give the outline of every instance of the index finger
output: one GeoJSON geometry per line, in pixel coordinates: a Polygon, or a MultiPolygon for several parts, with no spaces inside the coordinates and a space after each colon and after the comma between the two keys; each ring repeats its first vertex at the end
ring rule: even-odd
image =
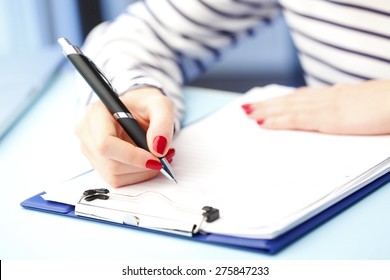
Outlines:
{"type": "Polygon", "coordinates": [[[89,116],[88,120],[90,132],[92,149],[98,155],[130,165],[145,169],[145,163],[150,159],[157,159],[150,153],[140,148],[134,146],[131,142],[127,141],[128,137],[121,138],[122,133],[122,128],[103,105],[98,105],[91,110],[94,110],[89,116]]]}

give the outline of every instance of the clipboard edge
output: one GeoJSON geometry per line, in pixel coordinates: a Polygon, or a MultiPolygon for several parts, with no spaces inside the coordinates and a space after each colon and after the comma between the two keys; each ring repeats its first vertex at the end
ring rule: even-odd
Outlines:
{"type": "Polygon", "coordinates": [[[315,216],[274,239],[255,239],[240,237],[209,233],[203,233],[197,234],[191,237],[177,235],[162,231],[138,227],[85,217],[75,215],[74,210],[74,206],[61,203],[46,201],[40,196],[46,192],[40,193],[23,201],[20,205],[24,208],[48,213],[64,215],[69,217],[80,218],[86,220],[120,226],[155,233],[162,234],[178,238],[183,238],[211,244],[240,249],[273,255],[288,247],[292,243],[297,241],[314,230],[318,227],[340,214],[390,181],[390,171],[365,186],[356,191],[340,201],[322,211],[315,216]],[[40,201],[44,205],[39,205],[40,201]]]}

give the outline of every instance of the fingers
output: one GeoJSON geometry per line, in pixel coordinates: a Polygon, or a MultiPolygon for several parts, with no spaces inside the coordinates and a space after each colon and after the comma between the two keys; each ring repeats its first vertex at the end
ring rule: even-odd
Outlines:
{"type": "Polygon", "coordinates": [[[262,128],[277,129],[286,129],[309,130],[319,131],[324,124],[320,121],[328,112],[328,106],[333,100],[331,99],[329,94],[325,96],[322,88],[308,88],[301,88],[290,94],[285,96],[279,97],[261,102],[256,102],[248,104],[243,104],[242,107],[249,118],[255,120],[262,128]]]}
{"type": "Polygon", "coordinates": [[[293,119],[294,112],[295,113],[303,112],[302,111],[308,102],[300,95],[294,94],[293,99],[292,96],[293,94],[290,95],[272,99],[266,101],[247,104],[242,105],[242,107],[250,119],[256,120],[259,124],[263,125],[270,124],[273,119],[281,117],[284,119],[293,119]]]}
{"type": "Polygon", "coordinates": [[[292,114],[285,114],[272,117],[269,118],[265,121],[256,121],[261,127],[269,129],[276,129],[283,130],[287,129],[298,130],[314,131],[318,131],[318,128],[313,121],[307,114],[303,113],[296,113],[292,114]]]}
{"type": "Polygon", "coordinates": [[[130,139],[101,102],[97,102],[90,105],[86,112],[85,116],[76,128],[76,133],[80,139],[81,149],[92,165],[99,173],[111,186],[117,187],[135,183],[149,179],[157,175],[162,166],[158,158],[160,154],[166,156],[168,162],[172,162],[175,151],[169,148],[170,142],[172,137],[173,123],[173,109],[170,104],[165,101],[160,102],[157,100],[167,98],[161,94],[158,99],[147,96],[148,102],[145,101],[143,96],[139,95],[131,99],[131,103],[140,110],[133,110],[137,120],[147,131],[151,130],[152,141],[148,140],[148,144],[152,147],[154,154],[135,146],[130,139]],[[149,129],[149,120],[157,120],[151,122],[152,129],[149,129]],[[164,122],[170,114],[172,117],[168,119],[166,126],[164,122]],[[155,150],[161,153],[154,152],[155,150]]]}
{"type": "MultiPolygon", "coordinates": [[[[117,175],[111,172],[108,173],[106,177],[109,184],[114,187],[119,187],[133,184],[145,181],[150,179],[154,177],[160,173],[159,171],[148,171],[140,170],[136,172],[124,172],[117,175]]],[[[168,159],[167,157],[168,162],[172,164],[172,158],[168,159]]]]}
{"type": "Polygon", "coordinates": [[[367,81],[367,82],[352,84],[339,84],[327,87],[309,88],[301,88],[290,94],[285,96],[265,101],[241,105],[248,116],[248,117],[256,121],[261,127],[273,129],[293,129],[317,131],[323,133],[338,134],[361,135],[368,135],[385,134],[390,130],[388,125],[389,121],[388,106],[387,100],[390,100],[389,93],[390,81],[367,81]]]}
{"type": "MultiPolygon", "coordinates": [[[[110,185],[114,187],[119,187],[133,184],[148,180],[154,177],[160,173],[159,170],[153,170],[142,168],[136,168],[130,165],[124,164],[120,162],[106,158],[97,156],[93,154],[88,150],[84,151],[84,153],[90,161],[92,166],[96,169],[105,181],[110,185]]],[[[166,158],[170,164],[172,163],[175,152],[172,148],[167,152],[166,158]]]]}
{"type": "Polygon", "coordinates": [[[89,141],[86,144],[91,147],[89,148],[101,157],[113,160],[139,168],[145,168],[145,163],[149,160],[156,160],[156,158],[146,151],[133,145],[133,144],[118,137],[121,133],[122,129],[110,114],[105,107],[100,104],[102,103],[97,103],[92,106],[91,111],[87,118],[87,125],[89,132],[87,136],[89,141]]]}

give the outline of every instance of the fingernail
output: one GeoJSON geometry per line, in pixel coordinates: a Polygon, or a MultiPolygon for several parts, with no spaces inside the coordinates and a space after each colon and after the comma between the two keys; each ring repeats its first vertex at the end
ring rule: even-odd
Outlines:
{"type": "Polygon", "coordinates": [[[154,151],[155,151],[160,154],[163,154],[167,146],[168,142],[166,138],[162,136],[158,136],[154,139],[153,143],[153,147],[154,151]]]}
{"type": "Polygon", "coordinates": [[[258,125],[262,125],[264,123],[264,119],[260,119],[256,121],[258,125]]]}
{"type": "Polygon", "coordinates": [[[175,154],[175,149],[171,148],[171,150],[170,148],[165,156],[167,159],[172,158],[175,154]]]}
{"type": "Polygon", "coordinates": [[[162,168],[162,166],[160,162],[155,160],[148,160],[145,165],[146,168],[154,170],[161,170],[162,168]]]}
{"type": "Polygon", "coordinates": [[[241,106],[244,111],[245,111],[245,113],[249,115],[250,114],[253,112],[253,109],[251,104],[244,104],[241,106]]]}

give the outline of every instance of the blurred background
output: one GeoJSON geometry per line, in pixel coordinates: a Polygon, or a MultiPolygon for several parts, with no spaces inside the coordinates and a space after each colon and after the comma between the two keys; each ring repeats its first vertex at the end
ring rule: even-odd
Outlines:
{"type": "MultiPolygon", "coordinates": [[[[10,54],[34,52],[51,45],[55,45],[57,38],[61,36],[67,37],[76,44],[81,45],[85,37],[94,26],[102,21],[111,20],[122,11],[129,4],[137,0],[68,0],[64,1],[58,0],[0,0],[0,58],[10,54]]],[[[224,60],[218,63],[207,73],[192,83],[192,85],[233,91],[244,92],[254,86],[275,83],[294,86],[298,86],[304,83],[299,65],[293,45],[284,21],[282,17],[278,17],[263,29],[254,37],[249,38],[226,54],[224,60]]]]}

